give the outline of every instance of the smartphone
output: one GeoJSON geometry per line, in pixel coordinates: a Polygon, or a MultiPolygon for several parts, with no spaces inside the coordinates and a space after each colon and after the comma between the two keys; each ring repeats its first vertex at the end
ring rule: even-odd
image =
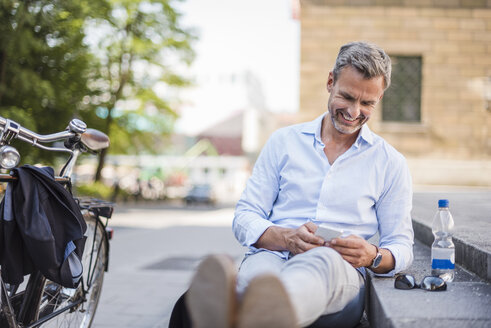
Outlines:
{"type": "Polygon", "coordinates": [[[343,230],[336,229],[328,226],[324,224],[320,224],[322,225],[319,225],[315,233],[315,235],[322,237],[325,241],[329,241],[335,238],[339,237],[343,234],[343,230]]]}

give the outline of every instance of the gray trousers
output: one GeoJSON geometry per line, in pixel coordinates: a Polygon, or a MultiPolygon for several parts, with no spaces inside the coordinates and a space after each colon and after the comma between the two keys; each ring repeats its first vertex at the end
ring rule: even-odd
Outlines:
{"type": "MultiPolygon", "coordinates": [[[[239,295],[243,295],[250,281],[255,277],[264,273],[273,273],[278,275],[285,287],[295,310],[299,326],[308,326],[321,316],[331,314],[335,315],[346,311],[341,311],[351,306],[363,309],[364,280],[361,274],[342,258],[339,253],[328,247],[318,247],[286,260],[281,258],[275,254],[267,251],[262,251],[245,257],[240,267],[237,279],[237,291],[239,295]]],[[[336,315],[342,320],[344,316],[336,315]]],[[[347,315],[353,316],[353,313],[347,315]]]]}

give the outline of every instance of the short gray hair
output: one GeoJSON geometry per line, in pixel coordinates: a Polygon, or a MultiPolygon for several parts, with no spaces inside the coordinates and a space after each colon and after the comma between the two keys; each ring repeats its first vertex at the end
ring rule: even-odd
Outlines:
{"type": "Polygon", "coordinates": [[[346,66],[352,66],[365,76],[364,78],[369,79],[380,76],[383,76],[384,82],[384,90],[389,87],[391,80],[391,61],[389,56],[379,47],[373,44],[362,42],[352,42],[342,46],[339,51],[333,71],[333,78],[335,83],[342,69],[346,66]]]}

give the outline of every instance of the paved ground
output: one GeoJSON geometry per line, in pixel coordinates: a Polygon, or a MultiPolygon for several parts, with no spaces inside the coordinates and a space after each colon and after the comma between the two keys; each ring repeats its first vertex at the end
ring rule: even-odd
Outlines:
{"type": "Polygon", "coordinates": [[[202,257],[211,253],[227,253],[240,261],[244,250],[234,239],[230,227],[233,214],[233,208],[215,209],[203,208],[183,209],[164,207],[139,206],[135,208],[118,208],[110,224],[115,231],[111,246],[110,269],[105,278],[103,292],[93,327],[150,327],[167,327],[172,305],[187,287],[194,268],[202,257]]]}
{"type": "MultiPolygon", "coordinates": [[[[245,249],[235,241],[230,228],[234,208],[184,208],[150,205],[140,205],[133,207],[118,207],[110,225],[116,230],[111,246],[110,271],[106,274],[103,292],[93,327],[147,327],[151,328],[167,327],[171,309],[174,303],[188,285],[194,268],[201,258],[210,253],[228,253],[239,262],[245,249]]],[[[456,235],[478,243],[487,249],[491,249],[491,237],[487,236],[491,228],[491,189],[481,189],[463,190],[416,188],[413,215],[424,221],[432,219],[437,207],[437,199],[446,197],[450,199],[450,206],[456,222],[456,235]]]]}

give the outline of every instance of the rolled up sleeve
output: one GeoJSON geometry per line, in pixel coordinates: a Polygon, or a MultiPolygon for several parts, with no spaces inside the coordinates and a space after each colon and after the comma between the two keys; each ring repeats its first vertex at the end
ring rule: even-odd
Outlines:
{"type": "Polygon", "coordinates": [[[397,273],[406,269],[412,264],[413,258],[413,253],[414,235],[411,218],[412,200],[412,183],[410,173],[404,158],[401,155],[390,168],[386,180],[386,189],[376,205],[377,216],[379,223],[379,230],[380,240],[379,247],[387,249],[391,252],[395,260],[395,266],[393,270],[385,274],[376,274],[379,276],[393,276],[397,273]]]}
{"type": "Polygon", "coordinates": [[[244,191],[236,206],[232,229],[238,241],[244,246],[251,247],[259,238],[264,232],[268,228],[274,224],[268,219],[279,191],[279,172],[275,144],[276,144],[274,133],[264,147],[259,156],[254,167],[252,174],[247,183],[244,191]]]}

